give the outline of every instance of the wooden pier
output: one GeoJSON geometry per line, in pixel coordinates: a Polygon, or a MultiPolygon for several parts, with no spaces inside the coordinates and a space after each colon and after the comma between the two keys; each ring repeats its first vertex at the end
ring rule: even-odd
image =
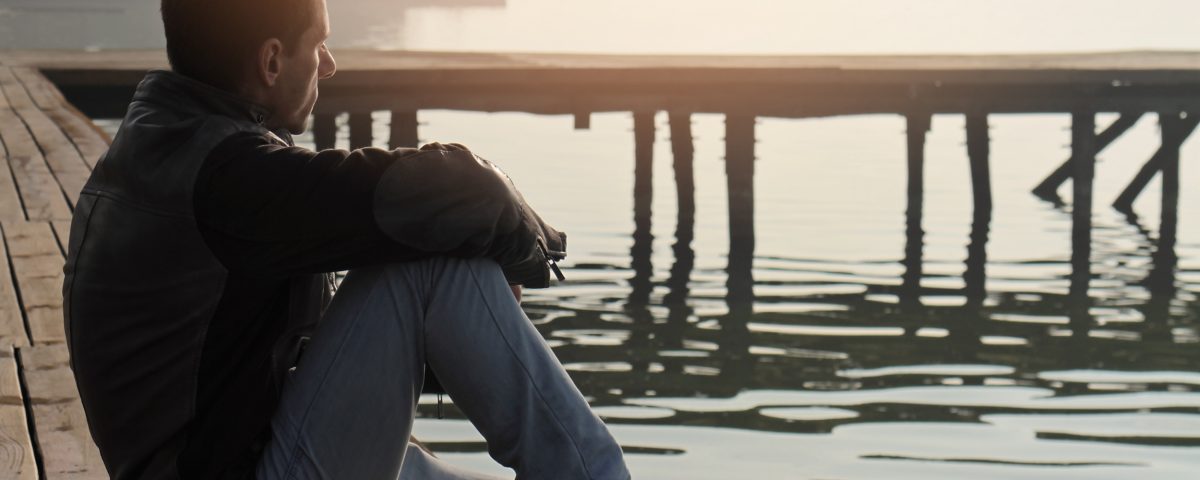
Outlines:
{"type": "MultiPolygon", "coordinates": [[[[754,299],[750,271],[754,247],[754,203],[755,121],[757,117],[808,117],[883,113],[908,118],[908,238],[901,298],[918,298],[920,293],[924,144],[932,114],[965,114],[978,236],[973,231],[967,297],[982,303],[987,225],[991,217],[988,116],[1003,113],[1068,113],[1073,117],[1072,156],[1035,189],[1039,195],[1054,200],[1060,185],[1072,178],[1074,295],[1087,295],[1094,156],[1145,114],[1155,113],[1162,124],[1163,145],[1115,205],[1125,210],[1153,175],[1163,173],[1163,232],[1173,247],[1179,182],[1179,148],[1197,125],[1200,109],[1200,52],[1140,52],[1064,55],[884,56],[614,56],[338,51],[339,75],[323,83],[313,125],[317,146],[333,146],[336,114],[348,113],[352,146],[371,145],[371,112],[391,111],[390,146],[416,146],[419,110],[437,109],[573,114],[577,128],[589,128],[591,112],[632,112],[635,128],[635,271],[648,245],[655,112],[669,112],[680,212],[677,252],[689,252],[694,211],[691,113],[726,114],[726,169],[730,199],[729,304],[749,307],[754,299]],[[1095,133],[1096,113],[1119,112],[1120,118],[1100,134],[1095,133]]],[[[82,185],[110,140],[81,111],[96,117],[120,117],[144,71],[167,66],[159,51],[96,52],[0,51],[0,150],[7,168],[0,168],[0,259],[9,275],[0,274],[0,479],[107,478],[98,454],[90,438],[64,347],[61,288],[69,220],[82,185]]],[[[635,285],[631,303],[648,302],[650,285],[635,285]]],[[[666,301],[681,305],[688,294],[685,280],[666,301]]],[[[679,272],[690,271],[690,255],[681,255],[679,272]]],[[[646,261],[639,274],[650,272],[646,261]]]]}
{"type": "Polygon", "coordinates": [[[56,88],[34,68],[8,65],[0,59],[0,151],[5,161],[0,171],[0,253],[0,388],[0,478],[28,480],[56,478],[71,479],[108,478],[98,451],[91,440],[66,352],[62,305],[63,264],[72,209],[93,166],[109,143],[106,136],[62,97],[56,88]]]}

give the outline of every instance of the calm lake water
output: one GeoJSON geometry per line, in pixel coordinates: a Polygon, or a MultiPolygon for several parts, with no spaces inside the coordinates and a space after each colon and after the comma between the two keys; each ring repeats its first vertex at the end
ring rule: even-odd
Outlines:
{"type": "MultiPolygon", "coordinates": [[[[1194,478],[1200,465],[1200,272],[1200,197],[1193,171],[1200,143],[1185,143],[1176,264],[1156,260],[1159,197],[1155,180],[1134,206],[1139,218],[1131,220],[1107,207],[1158,145],[1158,125],[1149,115],[1102,153],[1096,175],[1091,287],[1085,301],[1070,296],[1071,212],[1033,197],[1028,191],[1069,155],[1070,119],[1065,115],[991,116],[992,184],[995,206],[990,222],[974,226],[963,116],[935,115],[927,146],[924,237],[914,244],[905,234],[905,123],[895,115],[757,121],[756,247],[752,268],[729,270],[723,115],[694,116],[696,189],[695,221],[679,224],[666,115],[658,116],[650,235],[634,235],[632,116],[598,113],[587,130],[575,131],[570,116],[422,111],[421,139],[462,142],[505,168],[544,217],[572,235],[565,284],[527,293],[526,310],[622,445],[637,479],[799,478],[1194,478]],[[917,297],[901,289],[906,247],[923,246],[924,268],[917,297]],[[753,288],[751,302],[730,295],[728,286],[753,288]],[[983,295],[971,294],[983,277],[983,295]]],[[[807,2],[644,0],[471,0],[466,2],[330,0],[335,46],[504,51],[785,53],[1071,51],[1153,48],[1200,49],[1194,26],[1200,6],[1193,2],[1027,1],[992,2],[912,1],[807,2]]],[[[102,48],[159,47],[161,33],[153,0],[0,0],[0,44],[13,47],[102,48]]],[[[481,439],[452,407],[437,421],[433,398],[425,398],[415,432],[447,458],[491,472],[504,472],[487,457],[481,439]]],[[[389,114],[378,113],[375,137],[386,143],[389,114]]]]}

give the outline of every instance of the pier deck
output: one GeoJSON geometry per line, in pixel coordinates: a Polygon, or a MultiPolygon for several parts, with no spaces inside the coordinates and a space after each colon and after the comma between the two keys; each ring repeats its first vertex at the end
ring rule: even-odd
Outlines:
{"type": "MultiPolygon", "coordinates": [[[[992,112],[1063,112],[1085,107],[1097,111],[1164,111],[1200,107],[1200,52],[1125,52],[1092,54],[868,56],[666,56],[396,52],[351,50],[335,52],[340,74],[322,83],[322,99],[317,113],[448,109],[550,113],[578,113],[655,110],[751,114],[759,116],[801,117],[869,113],[894,113],[921,110],[937,113],[960,113],[969,108],[992,112]]],[[[165,55],[159,51],[68,52],[52,51],[0,51],[8,63],[37,67],[62,89],[110,88],[114,99],[128,94],[147,69],[167,67],[165,55]]],[[[105,110],[119,110],[119,100],[105,110]]]]}
{"type": "MultiPolygon", "coordinates": [[[[649,162],[645,139],[654,140],[651,111],[671,110],[673,129],[692,112],[730,113],[729,176],[747,189],[753,173],[754,116],[812,116],[866,113],[901,113],[910,117],[910,175],[910,222],[919,226],[922,148],[929,113],[972,113],[972,164],[986,169],[986,114],[1005,112],[1071,112],[1080,120],[1076,141],[1082,150],[1064,169],[1089,175],[1095,149],[1090,115],[1100,111],[1153,112],[1169,117],[1200,109],[1200,52],[1137,52],[1100,54],[882,57],[778,56],[725,57],[438,53],[345,51],[337,53],[340,74],[322,85],[322,100],[317,110],[318,144],[331,115],[345,111],[360,117],[376,109],[393,111],[393,144],[416,143],[416,110],[435,108],[577,114],[577,124],[586,127],[588,114],[600,111],[637,111],[638,166],[649,162]]],[[[0,277],[0,478],[33,479],[107,478],[95,446],[91,441],[67,359],[62,318],[62,268],[71,213],[85,180],[110,140],[60,92],[89,90],[103,92],[79,107],[118,116],[145,70],[166,67],[166,58],[158,51],[95,52],[0,51],[0,205],[0,277]]],[[[731,214],[750,208],[738,221],[749,224],[749,239],[734,238],[734,244],[753,245],[752,203],[731,208],[731,214]]],[[[1185,135],[1176,132],[1164,150],[1169,161],[1185,135]]],[[[691,138],[682,126],[677,138],[691,138]]]]}
{"type": "Polygon", "coordinates": [[[0,478],[26,480],[108,478],[90,436],[68,361],[63,324],[62,301],[63,262],[71,212],[95,161],[108,145],[108,139],[91,121],[68,103],[54,86],[35,68],[9,65],[0,62],[0,154],[5,159],[0,172],[0,286],[0,478]]]}

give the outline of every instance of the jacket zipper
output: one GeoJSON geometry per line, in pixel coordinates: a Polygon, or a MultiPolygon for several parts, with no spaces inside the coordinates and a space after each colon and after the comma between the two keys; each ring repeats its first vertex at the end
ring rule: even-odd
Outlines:
{"type": "Polygon", "coordinates": [[[566,278],[557,264],[555,259],[547,253],[547,249],[544,245],[544,240],[539,236],[537,243],[538,250],[546,261],[551,271],[553,271],[558,281],[565,281],[566,278]]]}

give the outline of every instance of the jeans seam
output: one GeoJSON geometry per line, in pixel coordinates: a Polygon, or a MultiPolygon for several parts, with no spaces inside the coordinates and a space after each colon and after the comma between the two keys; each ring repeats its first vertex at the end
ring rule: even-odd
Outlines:
{"type": "MultiPolygon", "coordinates": [[[[497,315],[490,304],[476,272],[470,261],[464,262],[471,275],[473,282],[481,294],[482,302],[487,310],[494,326],[495,326],[505,344],[516,359],[522,370],[530,380],[535,380],[520,356],[516,354],[514,347],[505,332],[496,321],[497,315]]],[[[585,457],[575,438],[571,435],[554,409],[549,404],[536,381],[531,381],[532,388],[542,402],[546,406],[559,429],[563,431],[571,442],[587,475],[591,478],[591,472],[585,457]]]]}
{"type": "MultiPolygon", "coordinates": [[[[329,372],[341,357],[347,343],[352,335],[347,334],[342,336],[335,354],[320,378],[319,384],[314,390],[313,397],[305,408],[303,414],[297,422],[296,443],[287,458],[287,467],[282,478],[287,479],[294,478],[294,474],[298,465],[296,459],[302,448],[304,427],[307,419],[312,411],[317,396],[329,379],[329,372]]],[[[351,329],[356,328],[366,309],[360,308],[356,313],[351,329]]],[[[377,279],[363,304],[367,304],[369,299],[377,293],[378,279],[377,279]]]]}

